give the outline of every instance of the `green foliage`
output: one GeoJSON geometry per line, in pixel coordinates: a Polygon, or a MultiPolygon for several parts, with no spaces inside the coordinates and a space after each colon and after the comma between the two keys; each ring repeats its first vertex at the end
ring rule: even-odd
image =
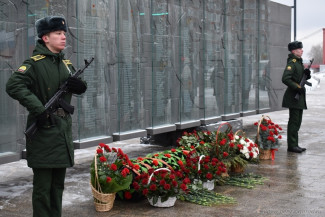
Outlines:
{"type": "Polygon", "coordinates": [[[178,145],[181,149],[190,151],[194,149],[201,155],[209,155],[213,148],[212,143],[216,142],[215,141],[215,134],[214,132],[206,131],[200,131],[198,132],[194,130],[192,133],[184,132],[182,137],[177,140],[178,145]]]}
{"type": "Polygon", "coordinates": [[[241,187],[251,189],[255,187],[257,185],[263,185],[267,178],[264,177],[260,175],[257,175],[250,173],[246,174],[240,174],[236,176],[231,176],[227,178],[226,178],[224,183],[225,185],[229,185],[241,187]]]}
{"type": "Polygon", "coordinates": [[[99,191],[103,193],[114,193],[128,188],[132,181],[132,175],[128,168],[133,168],[134,165],[132,163],[129,159],[127,155],[123,153],[121,149],[110,148],[107,144],[100,143],[96,150],[96,155],[91,165],[90,172],[91,178],[91,182],[92,186],[96,188],[99,191]]]}
{"type": "Polygon", "coordinates": [[[191,187],[189,192],[186,194],[180,194],[177,198],[183,201],[186,201],[205,206],[210,206],[224,204],[232,204],[236,203],[236,200],[232,197],[225,196],[221,194],[210,191],[203,188],[191,187]]]}

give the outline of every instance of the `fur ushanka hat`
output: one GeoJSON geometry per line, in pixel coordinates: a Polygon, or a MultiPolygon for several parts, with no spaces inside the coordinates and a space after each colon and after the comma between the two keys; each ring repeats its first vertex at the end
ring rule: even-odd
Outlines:
{"type": "Polygon", "coordinates": [[[59,16],[49,16],[40,19],[35,22],[37,33],[39,38],[48,33],[55,31],[62,30],[66,32],[67,31],[67,27],[66,22],[64,18],[59,16]]]}
{"type": "Polygon", "coordinates": [[[303,48],[303,46],[302,42],[298,41],[292,41],[294,42],[290,42],[288,45],[288,50],[291,51],[296,49],[303,48]]]}

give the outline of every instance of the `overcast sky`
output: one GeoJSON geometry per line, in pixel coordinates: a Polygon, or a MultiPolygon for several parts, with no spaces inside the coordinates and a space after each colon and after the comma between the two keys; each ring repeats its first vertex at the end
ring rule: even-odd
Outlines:
{"type": "MultiPolygon", "coordinates": [[[[296,0],[297,25],[296,36],[296,40],[303,41],[304,50],[303,59],[309,59],[308,53],[309,53],[312,46],[322,44],[323,42],[323,36],[322,29],[325,28],[325,17],[323,16],[325,8],[325,0],[296,0]]],[[[272,1],[286,5],[290,6],[294,6],[294,0],[272,0],[272,1]]],[[[293,29],[294,21],[292,16],[292,41],[294,37],[293,29]]],[[[292,10],[292,14],[293,16],[293,8],[292,10]]]]}

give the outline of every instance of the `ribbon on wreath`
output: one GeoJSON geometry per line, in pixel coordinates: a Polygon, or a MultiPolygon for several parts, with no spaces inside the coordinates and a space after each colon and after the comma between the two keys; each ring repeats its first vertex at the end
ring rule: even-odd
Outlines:
{"type": "Polygon", "coordinates": [[[278,151],[278,149],[271,149],[271,154],[272,162],[275,158],[275,151],[278,151]]]}

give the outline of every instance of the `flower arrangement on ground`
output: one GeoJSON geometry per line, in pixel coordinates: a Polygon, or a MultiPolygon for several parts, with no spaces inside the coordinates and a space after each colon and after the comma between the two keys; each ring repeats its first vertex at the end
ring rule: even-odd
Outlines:
{"type": "Polygon", "coordinates": [[[271,119],[264,116],[263,115],[260,121],[261,122],[255,122],[254,125],[259,127],[258,128],[258,132],[256,138],[256,142],[260,148],[266,150],[277,149],[279,148],[281,144],[279,140],[283,138],[280,134],[282,130],[282,128],[277,124],[271,121],[271,119]]]}
{"type": "Polygon", "coordinates": [[[177,171],[171,170],[165,168],[161,168],[156,170],[152,169],[149,169],[148,173],[143,173],[135,178],[132,185],[136,190],[140,192],[149,199],[153,201],[153,204],[155,204],[158,202],[158,198],[162,202],[167,201],[171,197],[175,197],[181,193],[186,193],[188,189],[188,185],[191,183],[190,179],[185,177],[181,171],[177,171]]]}
{"type": "Polygon", "coordinates": [[[209,155],[210,152],[213,147],[211,144],[215,142],[215,132],[205,131],[201,131],[197,132],[195,129],[192,133],[184,132],[182,136],[177,141],[177,143],[180,148],[180,149],[185,150],[192,151],[190,150],[196,149],[200,154],[205,155],[209,155]]]}
{"type": "Polygon", "coordinates": [[[180,149],[181,148],[172,148],[172,149],[161,152],[150,154],[149,154],[144,158],[142,158],[138,159],[145,163],[150,165],[152,168],[157,169],[163,167],[165,167],[167,164],[175,170],[179,170],[180,168],[179,164],[185,161],[188,151],[180,149]]]}
{"type": "Polygon", "coordinates": [[[257,159],[259,154],[259,150],[258,146],[255,142],[248,138],[244,136],[239,135],[235,135],[233,140],[232,141],[236,146],[242,157],[246,160],[248,160],[257,159]]]}
{"type": "Polygon", "coordinates": [[[227,168],[231,168],[231,166],[236,166],[234,165],[240,164],[244,166],[247,162],[241,158],[239,151],[238,153],[238,148],[233,141],[234,139],[234,135],[230,128],[229,128],[224,132],[220,132],[217,134],[217,138],[215,144],[214,143],[215,149],[215,153],[211,153],[211,156],[214,156],[225,164],[227,168]]]}
{"type": "Polygon", "coordinates": [[[100,143],[96,150],[96,155],[92,164],[91,165],[91,182],[92,186],[98,190],[103,193],[115,193],[122,190],[127,189],[130,185],[132,181],[132,175],[130,172],[130,168],[136,168],[133,164],[129,159],[127,155],[123,153],[122,149],[110,148],[107,144],[100,143]]]}
{"type": "Polygon", "coordinates": [[[208,156],[201,155],[201,157],[195,150],[191,152],[187,155],[187,156],[185,164],[181,165],[181,169],[187,177],[191,179],[192,181],[197,180],[202,181],[200,182],[205,182],[213,180],[222,174],[226,172],[226,166],[220,161],[217,158],[208,156]]]}

